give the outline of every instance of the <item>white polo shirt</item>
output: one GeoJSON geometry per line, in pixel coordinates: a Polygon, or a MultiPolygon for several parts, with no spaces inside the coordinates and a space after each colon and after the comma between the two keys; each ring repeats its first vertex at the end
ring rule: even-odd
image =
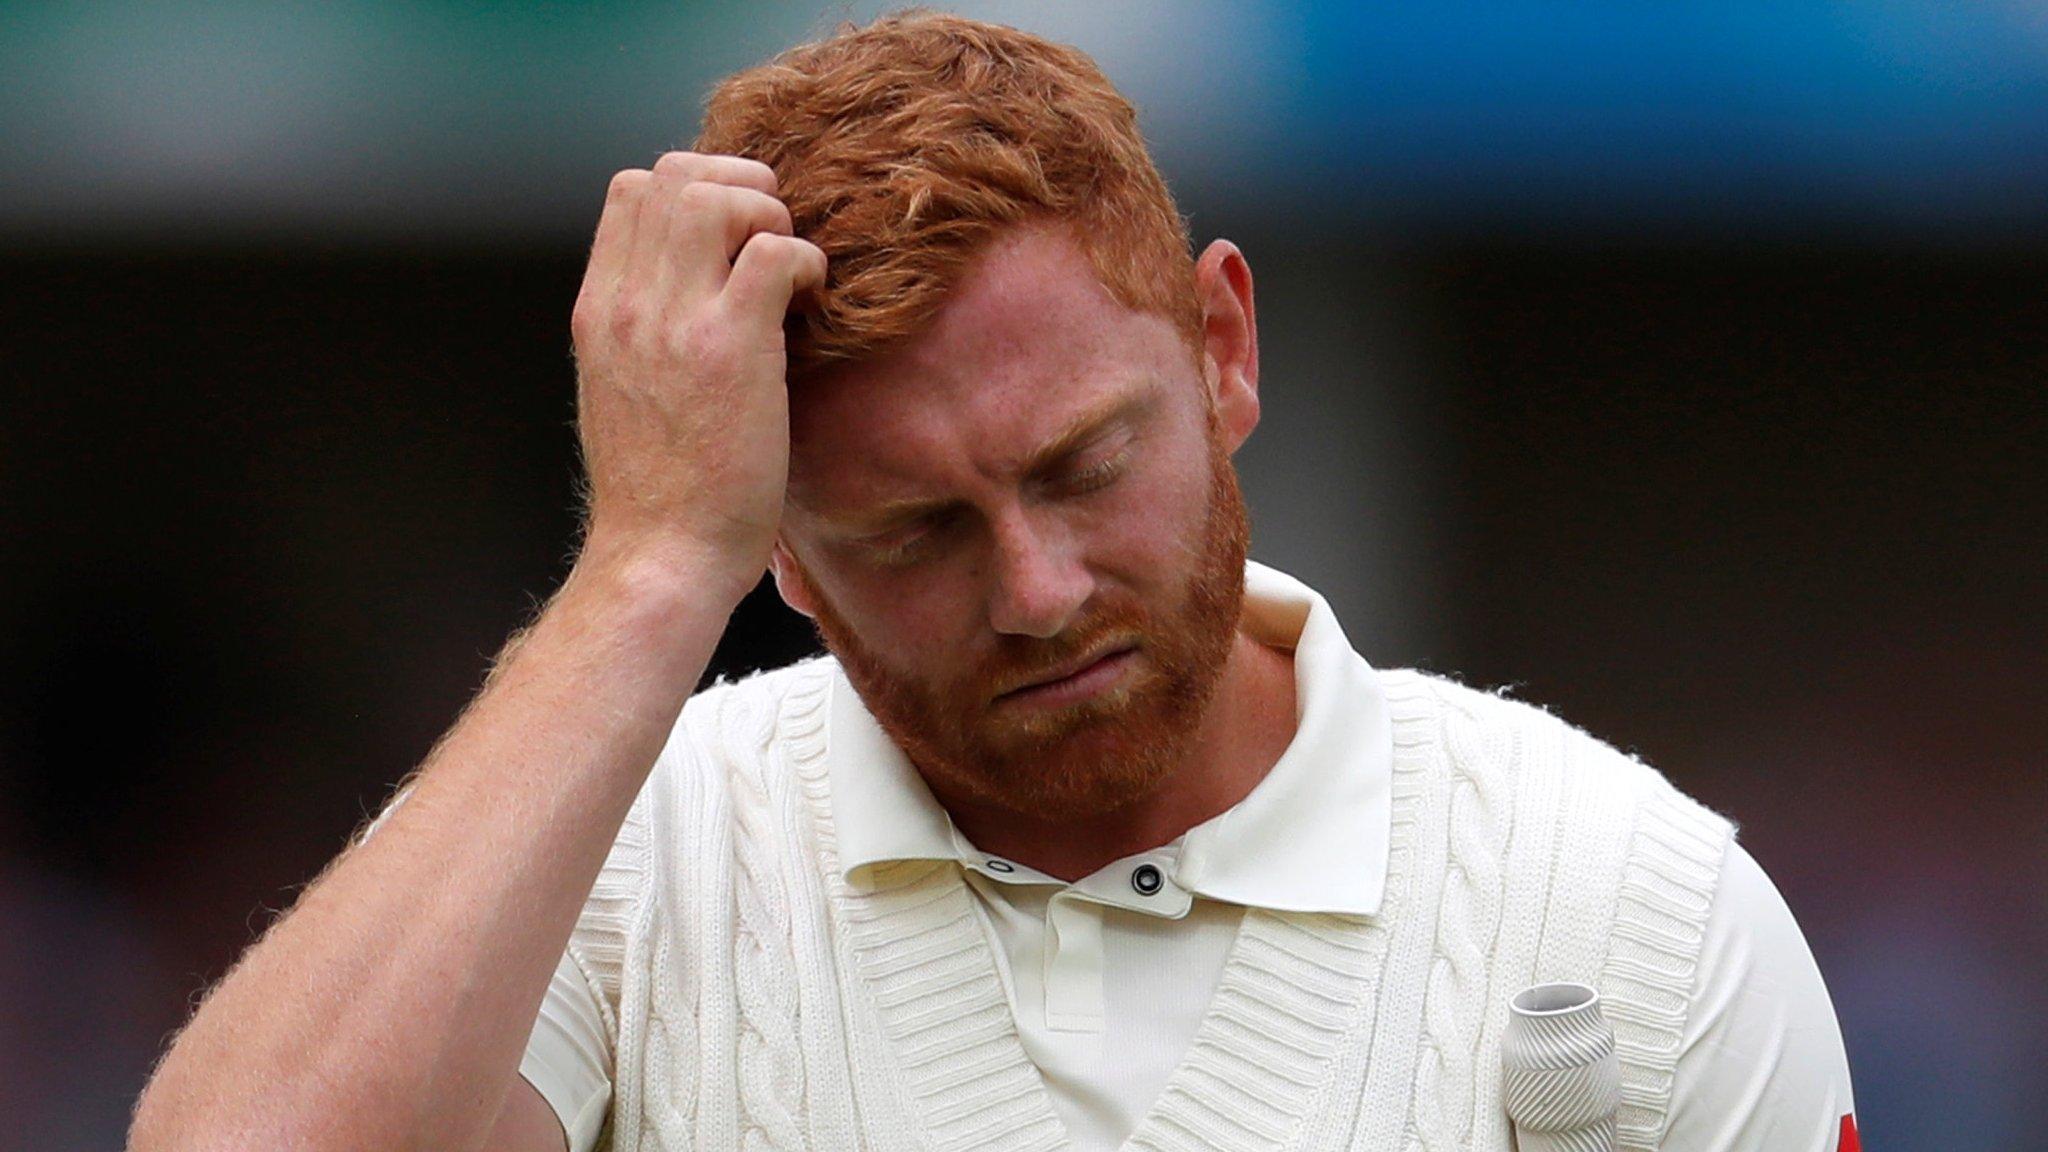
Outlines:
{"type": "MultiPolygon", "coordinates": [[[[1294,651],[1298,731],[1262,782],[1238,804],[1164,846],[1125,857],[1072,884],[979,851],[959,833],[918,774],[849,690],[835,693],[830,723],[830,791],[842,870],[852,884],[872,865],[909,858],[952,861],[962,869],[992,941],[1022,1044],[1037,1065],[1076,1150],[1117,1148],[1150,1109],[1188,1047],[1211,1000],[1245,907],[1370,917],[1382,903],[1391,828],[1392,733],[1375,672],[1352,648],[1323,598],[1290,577],[1255,563],[1248,565],[1245,628],[1266,645],[1294,651]]],[[[1831,1004],[1805,941],[1779,894],[1745,850],[1730,845],[1710,916],[1675,1077],[1666,1150],[1834,1149],[1841,1117],[1852,1110],[1848,1070],[1831,1004]]],[[[546,997],[520,1070],[559,1115],[575,1152],[593,1147],[610,1094],[609,1059],[599,1008],[566,956],[546,997]]]]}

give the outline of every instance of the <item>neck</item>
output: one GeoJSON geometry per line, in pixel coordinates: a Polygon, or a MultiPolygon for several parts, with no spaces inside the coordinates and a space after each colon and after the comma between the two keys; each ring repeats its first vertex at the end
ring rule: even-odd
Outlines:
{"type": "Polygon", "coordinates": [[[1215,694],[1202,719],[1188,761],[1155,792],[1115,812],[1096,817],[1051,820],[939,798],[962,833],[983,851],[1023,864],[1064,881],[1075,881],[1118,859],[1167,844],[1199,824],[1235,806],[1263,780],[1294,737],[1296,700],[1292,654],[1260,643],[1241,630],[1236,633],[1215,694]]]}

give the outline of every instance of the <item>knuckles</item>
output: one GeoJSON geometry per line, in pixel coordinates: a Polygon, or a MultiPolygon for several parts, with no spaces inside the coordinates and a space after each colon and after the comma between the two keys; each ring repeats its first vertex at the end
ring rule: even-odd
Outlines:
{"type": "Polygon", "coordinates": [[[736,155],[701,153],[679,150],[663,154],[654,164],[654,171],[665,176],[693,180],[710,180],[751,188],[775,196],[779,188],[778,177],[769,165],[753,159],[736,155]]]}
{"type": "Polygon", "coordinates": [[[759,231],[746,238],[735,259],[747,257],[749,251],[753,253],[752,259],[766,259],[776,263],[783,263],[793,246],[789,242],[792,238],[770,231],[759,231]]]}
{"type": "Polygon", "coordinates": [[[646,323],[645,292],[623,286],[613,297],[601,326],[605,335],[618,344],[623,345],[633,343],[646,323]]]}
{"type": "Polygon", "coordinates": [[[750,236],[742,248],[742,252],[749,248],[756,249],[757,255],[780,267],[802,269],[815,260],[822,260],[822,251],[810,242],[796,236],[768,231],[759,231],[750,236]]]}
{"type": "Polygon", "coordinates": [[[659,158],[654,166],[654,171],[668,175],[682,175],[697,158],[698,154],[687,151],[672,151],[664,154],[659,158]]]}
{"type": "Polygon", "coordinates": [[[579,301],[571,317],[572,337],[580,357],[594,354],[623,355],[635,360],[651,357],[656,361],[686,366],[691,375],[699,379],[722,379],[740,371],[744,360],[732,322],[717,309],[707,308],[685,317],[665,315],[642,294],[625,289],[601,306],[579,301]]]}
{"type": "MultiPolygon", "coordinates": [[[[799,285],[818,281],[825,262],[821,249],[791,234],[790,211],[782,201],[752,184],[774,185],[773,171],[765,164],[739,157],[673,152],[661,156],[651,169],[627,169],[613,175],[606,198],[645,219],[650,212],[671,214],[670,225],[697,237],[692,246],[714,231],[744,240],[730,257],[735,272],[743,262],[751,268],[750,277],[793,280],[799,285]]],[[[580,355],[599,357],[621,354],[679,360],[697,370],[737,369],[743,360],[729,310],[719,306],[717,295],[690,304],[671,291],[661,291],[636,261],[620,277],[584,282],[569,317],[572,340],[580,355]]]]}
{"type": "Polygon", "coordinates": [[[629,285],[621,285],[605,297],[600,297],[587,288],[580,294],[572,309],[570,323],[572,339],[578,349],[587,351],[602,346],[620,348],[635,345],[649,325],[647,293],[629,285]]]}
{"type": "Polygon", "coordinates": [[[681,208],[696,213],[708,213],[716,210],[728,202],[728,190],[720,185],[702,181],[693,181],[682,185],[674,195],[675,200],[681,208]]]}
{"type": "Polygon", "coordinates": [[[745,258],[747,249],[755,249],[754,259],[762,260],[799,284],[823,284],[828,262],[823,250],[811,242],[799,237],[768,232],[756,232],[743,246],[741,254],[745,258]]]}
{"type": "Polygon", "coordinates": [[[628,169],[616,173],[612,178],[608,188],[607,203],[615,203],[627,201],[637,198],[652,177],[650,171],[639,169],[628,169]]]}
{"type": "Polygon", "coordinates": [[[770,195],[779,195],[779,178],[772,167],[759,161],[742,157],[732,157],[741,168],[752,175],[762,191],[770,195]]]}
{"type": "Polygon", "coordinates": [[[588,284],[579,293],[571,312],[570,327],[573,343],[579,350],[587,347],[605,333],[609,316],[606,304],[598,299],[588,284]]]}
{"type": "Polygon", "coordinates": [[[570,329],[573,345],[580,349],[588,343],[598,322],[593,315],[594,307],[586,302],[586,297],[580,295],[572,310],[570,321],[570,329]]]}

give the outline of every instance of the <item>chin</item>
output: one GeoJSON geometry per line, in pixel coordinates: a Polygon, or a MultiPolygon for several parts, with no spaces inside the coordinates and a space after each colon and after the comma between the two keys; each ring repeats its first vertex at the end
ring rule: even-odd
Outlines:
{"type": "Polygon", "coordinates": [[[1128,734],[1111,729],[1099,733],[1081,733],[1062,741],[1058,751],[1005,759],[1005,770],[980,774],[980,788],[986,801],[1023,816],[1039,819],[1077,819],[1110,815],[1155,794],[1168,780],[1181,749],[1154,744],[1133,748],[1128,734]]]}

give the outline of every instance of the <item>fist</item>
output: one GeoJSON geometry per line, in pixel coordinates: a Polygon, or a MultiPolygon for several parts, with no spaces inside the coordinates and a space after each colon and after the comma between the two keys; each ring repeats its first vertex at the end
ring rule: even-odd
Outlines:
{"type": "Polygon", "coordinates": [[[578,375],[578,428],[588,480],[588,537],[683,546],[712,561],[745,592],[765,568],[780,517],[788,470],[789,438],[783,321],[796,293],[823,287],[827,261],[821,249],[795,236],[772,169],[741,157],[672,152],[649,169],[621,171],[612,180],[571,322],[578,375]]]}

